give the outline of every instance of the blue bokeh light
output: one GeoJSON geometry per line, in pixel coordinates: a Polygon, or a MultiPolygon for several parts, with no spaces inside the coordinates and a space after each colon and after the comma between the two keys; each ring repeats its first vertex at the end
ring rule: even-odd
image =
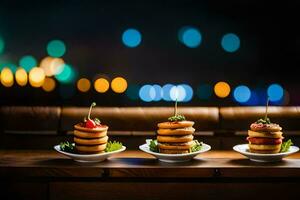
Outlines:
{"type": "Polygon", "coordinates": [[[178,102],[183,102],[186,97],[186,92],[184,87],[180,85],[176,86],[173,86],[170,91],[170,96],[172,101],[176,101],[176,98],[178,102]]]}
{"type": "Polygon", "coordinates": [[[172,101],[172,100],[170,96],[170,92],[172,88],[174,85],[172,84],[167,84],[163,86],[162,89],[162,96],[163,100],[168,101],[172,101]]]}
{"type": "Polygon", "coordinates": [[[125,46],[126,45],[128,47],[132,48],[136,47],[140,44],[142,40],[142,36],[140,32],[137,30],[132,28],[125,30],[122,36],[122,40],[125,46]]]}
{"type": "Polygon", "coordinates": [[[147,102],[151,102],[153,99],[153,97],[151,97],[150,92],[154,90],[153,87],[154,86],[149,85],[145,85],[141,87],[139,91],[139,96],[141,100],[147,102]]]}
{"type": "Polygon", "coordinates": [[[267,91],[267,95],[269,96],[270,101],[277,102],[275,101],[279,101],[283,98],[284,94],[284,91],[282,86],[278,84],[272,84],[268,87],[267,91]]]}
{"type": "Polygon", "coordinates": [[[160,101],[162,98],[162,89],[160,85],[158,85],[156,84],[151,87],[154,89],[150,91],[150,96],[152,96],[151,94],[153,90],[155,92],[153,93],[155,93],[153,97],[153,101],[160,101]]]}
{"type": "Polygon", "coordinates": [[[241,85],[239,86],[234,89],[233,96],[236,101],[240,103],[244,103],[248,101],[251,97],[251,91],[248,87],[244,85],[241,85]]]}
{"type": "Polygon", "coordinates": [[[184,97],[183,102],[187,102],[191,101],[191,100],[193,97],[193,92],[194,94],[192,87],[190,85],[186,84],[181,84],[178,86],[182,86],[184,88],[185,92],[185,99],[184,97]]]}
{"type": "Polygon", "coordinates": [[[55,75],[55,77],[59,82],[64,83],[70,83],[74,81],[76,76],[76,74],[74,70],[71,65],[67,64],[63,64],[61,72],[59,74],[55,75]]]}
{"type": "Polygon", "coordinates": [[[240,48],[240,41],[239,37],[236,34],[230,33],[224,35],[221,41],[222,48],[226,51],[232,53],[236,51],[240,48]]]}
{"type": "Polygon", "coordinates": [[[199,30],[193,27],[182,27],[184,28],[180,29],[178,36],[180,41],[186,46],[190,48],[194,48],[198,47],[201,43],[202,39],[202,36],[199,30]]]}

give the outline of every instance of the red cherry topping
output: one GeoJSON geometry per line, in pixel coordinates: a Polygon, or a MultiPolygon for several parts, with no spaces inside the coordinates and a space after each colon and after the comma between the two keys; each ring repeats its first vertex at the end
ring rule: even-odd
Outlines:
{"type": "Polygon", "coordinates": [[[88,118],[85,124],[85,127],[88,128],[96,128],[97,126],[93,120],[89,119],[88,118]]]}

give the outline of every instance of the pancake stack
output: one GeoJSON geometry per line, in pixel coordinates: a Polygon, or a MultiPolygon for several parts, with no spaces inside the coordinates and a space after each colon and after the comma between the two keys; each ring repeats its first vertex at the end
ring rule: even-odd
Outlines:
{"type": "Polygon", "coordinates": [[[176,154],[189,153],[191,148],[194,144],[193,139],[193,134],[195,131],[194,127],[193,129],[194,122],[192,121],[187,121],[183,120],[185,121],[163,122],[158,124],[157,139],[159,151],[161,153],[172,154],[176,154]]]}
{"type": "Polygon", "coordinates": [[[74,126],[74,137],[75,147],[78,152],[78,153],[85,154],[93,154],[100,153],[104,152],[105,149],[107,144],[108,138],[107,134],[108,126],[104,125],[98,125],[94,128],[89,128],[85,127],[85,123],[79,123],[74,126]]]}
{"type": "Polygon", "coordinates": [[[256,122],[251,124],[250,129],[249,131],[248,129],[248,137],[247,139],[249,143],[249,148],[250,152],[266,154],[278,153],[281,149],[282,141],[283,137],[282,136],[283,133],[281,132],[282,128],[277,124],[271,123],[265,123],[265,121],[261,119],[256,122]],[[264,123],[260,123],[261,120],[264,123]]]}

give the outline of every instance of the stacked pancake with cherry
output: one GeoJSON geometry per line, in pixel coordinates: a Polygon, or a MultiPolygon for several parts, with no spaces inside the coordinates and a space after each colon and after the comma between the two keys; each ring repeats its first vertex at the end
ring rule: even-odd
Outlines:
{"type": "Polygon", "coordinates": [[[282,141],[283,137],[282,136],[282,129],[278,124],[272,123],[271,122],[269,118],[265,117],[265,119],[260,119],[256,121],[257,122],[251,124],[250,129],[249,131],[248,129],[248,137],[247,139],[249,143],[249,148],[250,152],[266,154],[278,153],[281,149],[282,141]]]}
{"type": "Polygon", "coordinates": [[[75,125],[74,128],[74,136],[75,148],[78,153],[85,154],[91,154],[102,153],[106,149],[108,138],[107,134],[108,126],[104,125],[101,124],[99,119],[95,118],[96,119],[91,119],[90,116],[92,108],[97,104],[93,103],[90,107],[87,119],[84,119],[84,121],[75,125]]]}
{"type": "Polygon", "coordinates": [[[158,149],[160,153],[172,154],[176,154],[189,153],[190,151],[194,144],[195,146],[195,141],[193,141],[193,134],[195,131],[194,127],[193,129],[194,122],[192,121],[187,121],[183,115],[179,115],[175,114],[175,115],[169,118],[168,117],[168,122],[166,122],[158,123],[157,137],[157,141],[158,149]]]}

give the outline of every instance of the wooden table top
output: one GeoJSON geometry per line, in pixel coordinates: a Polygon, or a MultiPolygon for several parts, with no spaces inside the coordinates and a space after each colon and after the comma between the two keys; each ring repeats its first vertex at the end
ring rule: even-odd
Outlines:
{"type": "Polygon", "coordinates": [[[282,162],[268,163],[261,163],[253,162],[236,152],[232,151],[220,151],[214,150],[199,155],[190,162],[182,163],[164,163],[157,160],[152,156],[141,151],[125,150],[127,151],[114,155],[104,162],[96,163],[78,163],[52,150],[0,150],[0,177],[57,177],[100,178],[138,178],[142,177],[147,178],[163,177],[170,178],[178,178],[182,177],[197,178],[206,177],[204,178],[227,177],[233,178],[238,177],[300,177],[300,153],[296,153],[286,158],[282,162]]]}

